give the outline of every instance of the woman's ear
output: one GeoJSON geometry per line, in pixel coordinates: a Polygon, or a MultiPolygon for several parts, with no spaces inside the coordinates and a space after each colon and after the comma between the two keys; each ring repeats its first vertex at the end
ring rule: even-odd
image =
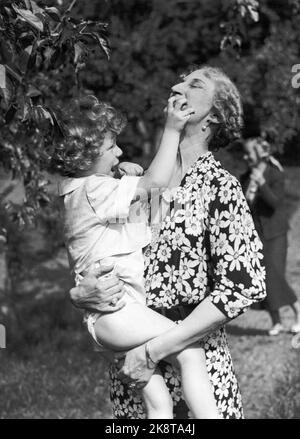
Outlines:
{"type": "Polygon", "coordinates": [[[220,122],[218,116],[214,113],[210,113],[207,118],[207,124],[219,124],[220,122]]]}

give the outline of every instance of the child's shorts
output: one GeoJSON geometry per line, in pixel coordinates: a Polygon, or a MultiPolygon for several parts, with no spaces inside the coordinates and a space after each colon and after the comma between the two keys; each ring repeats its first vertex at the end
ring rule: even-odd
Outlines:
{"type": "MultiPolygon", "coordinates": [[[[96,335],[94,326],[97,320],[101,315],[101,313],[99,312],[89,312],[87,311],[84,316],[84,317],[83,321],[87,328],[94,341],[95,341],[99,349],[96,349],[100,351],[104,351],[109,350],[99,342],[96,335]]],[[[120,300],[125,301],[125,306],[130,303],[141,303],[130,291],[126,291],[124,295],[120,300]]]]}
{"type": "Polygon", "coordinates": [[[89,333],[92,337],[94,341],[100,349],[99,350],[103,351],[107,350],[105,348],[97,339],[94,326],[98,318],[101,314],[97,312],[94,313],[90,312],[86,312],[84,317],[83,321],[87,328],[89,333]]]}

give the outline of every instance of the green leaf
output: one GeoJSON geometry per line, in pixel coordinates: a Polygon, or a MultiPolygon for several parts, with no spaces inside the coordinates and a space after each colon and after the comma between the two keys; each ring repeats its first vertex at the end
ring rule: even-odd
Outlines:
{"type": "Polygon", "coordinates": [[[9,108],[13,99],[14,93],[14,87],[12,82],[7,75],[6,75],[4,83],[1,85],[4,85],[5,86],[0,88],[0,92],[2,95],[4,99],[6,106],[7,110],[9,108]]]}
{"type": "Polygon", "coordinates": [[[28,101],[26,101],[28,100],[24,101],[23,106],[21,109],[21,121],[24,122],[29,119],[31,107],[28,101]]]}
{"type": "Polygon", "coordinates": [[[33,47],[31,44],[30,46],[26,47],[19,55],[19,62],[18,64],[23,75],[24,74],[25,74],[27,70],[29,60],[32,53],[33,47]]]}
{"type": "Polygon", "coordinates": [[[14,3],[12,6],[15,11],[18,15],[20,17],[28,23],[33,27],[38,30],[38,31],[43,32],[44,28],[44,25],[42,21],[35,15],[30,11],[25,9],[18,8],[14,3]]]}
{"type": "Polygon", "coordinates": [[[34,14],[38,13],[42,14],[44,13],[43,9],[38,6],[34,0],[29,0],[31,5],[31,8],[34,14]]]}
{"type": "Polygon", "coordinates": [[[14,53],[15,55],[14,49],[10,41],[1,40],[3,41],[0,41],[0,59],[3,64],[4,64],[10,61],[14,58],[14,53]]]}
{"type": "Polygon", "coordinates": [[[249,13],[253,21],[258,22],[259,20],[259,15],[258,11],[253,9],[252,7],[250,10],[249,8],[249,13]]]}
{"type": "Polygon", "coordinates": [[[80,35],[80,39],[86,37],[94,39],[105,53],[109,61],[110,58],[110,56],[111,48],[110,50],[108,39],[101,36],[99,33],[95,32],[91,32],[89,33],[83,33],[80,35]]]}
{"type": "Polygon", "coordinates": [[[50,67],[53,56],[55,53],[55,49],[51,47],[48,46],[44,51],[45,65],[46,68],[48,68],[50,67]]]}
{"type": "Polygon", "coordinates": [[[50,108],[47,108],[47,109],[51,115],[53,123],[53,125],[56,129],[56,134],[59,136],[65,136],[66,134],[65,129],[63,124],[58,117],[58,116],[54,110],[50,108]]]}
{"type": "Polygon", "coordinates": [[[53,121],[52,117],[49,111],[40,105],[39,105],[35,107],[38,113],[41,120],[49,120],[52,125],[54,124],[53,121]]]}
{"type": "Polygon", "coordinates": [[[98,41],[100,46],[105,53],[107,57],[108,61],[110,59],[110,55],[111,51],[109,44],[108,39],[101,36],[97,33],[94,33],[98,41]]]}
{"type": "Polygon", "coordinates": [[[28,88],[28,90],[26,94],[26,96],[31,97],[29,98],[35,97],[43,95],[42,94],[37,88],[31,85],[28,88]]]}
{"type": "Polygon", "coordinates": [[[9,74],[20,83],[22,83],[23,79],[22,74],[16,66],[13,66],[5,65],[7,73],[9,74]]]}
{"type": "Polygon", "coordinates": [[[54,7],[46,7],[45,10],[47,13],[54,21],[59,22],[61,21],[61,15],[58,9],[54,7]]]}
{"type": "Polygon", "coordinates": [[[75,50],[74,59],[74,63],[77,64],[80,60],[81,58],[84,53],[84,45],[82,43],[78,42],[74,44],[74,52],[75,50]]]}

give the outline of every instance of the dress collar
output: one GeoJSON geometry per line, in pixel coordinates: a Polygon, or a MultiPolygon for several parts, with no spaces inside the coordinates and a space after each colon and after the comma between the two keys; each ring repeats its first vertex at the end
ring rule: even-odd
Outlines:
{"type": "Polygon", "coordinates": [[[211,151],[207,151],[207,152],[199,156],[197,160],[192,164],[185,174],[186,175],[190,174],[197,166],[199,168],[202,164],[206,162],[210,162],[213,158],[214,159],[213,155],[211,151]]]}
{"type": "MultiPolygon", "coordinates": [[[[181,182],[179,186],[183,186],[185,183],[187,175],[188,176],[198,168],[199,171],[201,171],[201,166],[205,163],[211,163],[214,159],[214,157],[211,151],[207,151],[207,152],[203,154],[192,164],[183,177],[181,182]]],[[[206,168],[205,173],[207,170],[206,168]]]]}

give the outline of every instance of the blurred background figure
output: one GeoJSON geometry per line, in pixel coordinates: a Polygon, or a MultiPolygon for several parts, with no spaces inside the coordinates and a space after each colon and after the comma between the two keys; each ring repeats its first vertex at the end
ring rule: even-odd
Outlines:
{"type": "Polygon", "coordinates": [[[241,176],[241,182],[247,200],[250,206],[256,227],[264,246],[264,251],[266,271],[267,298],[258,305],[258,309],[264,309],[269,312],[272,322],[272,328],[268,331],[270,336],[274,336],[284,331],[279,311],[282,306],[290,306],[295,314],[295,322],[290,329],[294,333],[300,332],[300,304],[294,292],[287,282],[285,277],[287,250],[287,234],[289,227],[286,210],[284,204],[284,170],[280,164],[271,154],[270,144],[262,137],[246,139],[243,145],[245,159],[248,165],[248,171],[241,176]]]}

